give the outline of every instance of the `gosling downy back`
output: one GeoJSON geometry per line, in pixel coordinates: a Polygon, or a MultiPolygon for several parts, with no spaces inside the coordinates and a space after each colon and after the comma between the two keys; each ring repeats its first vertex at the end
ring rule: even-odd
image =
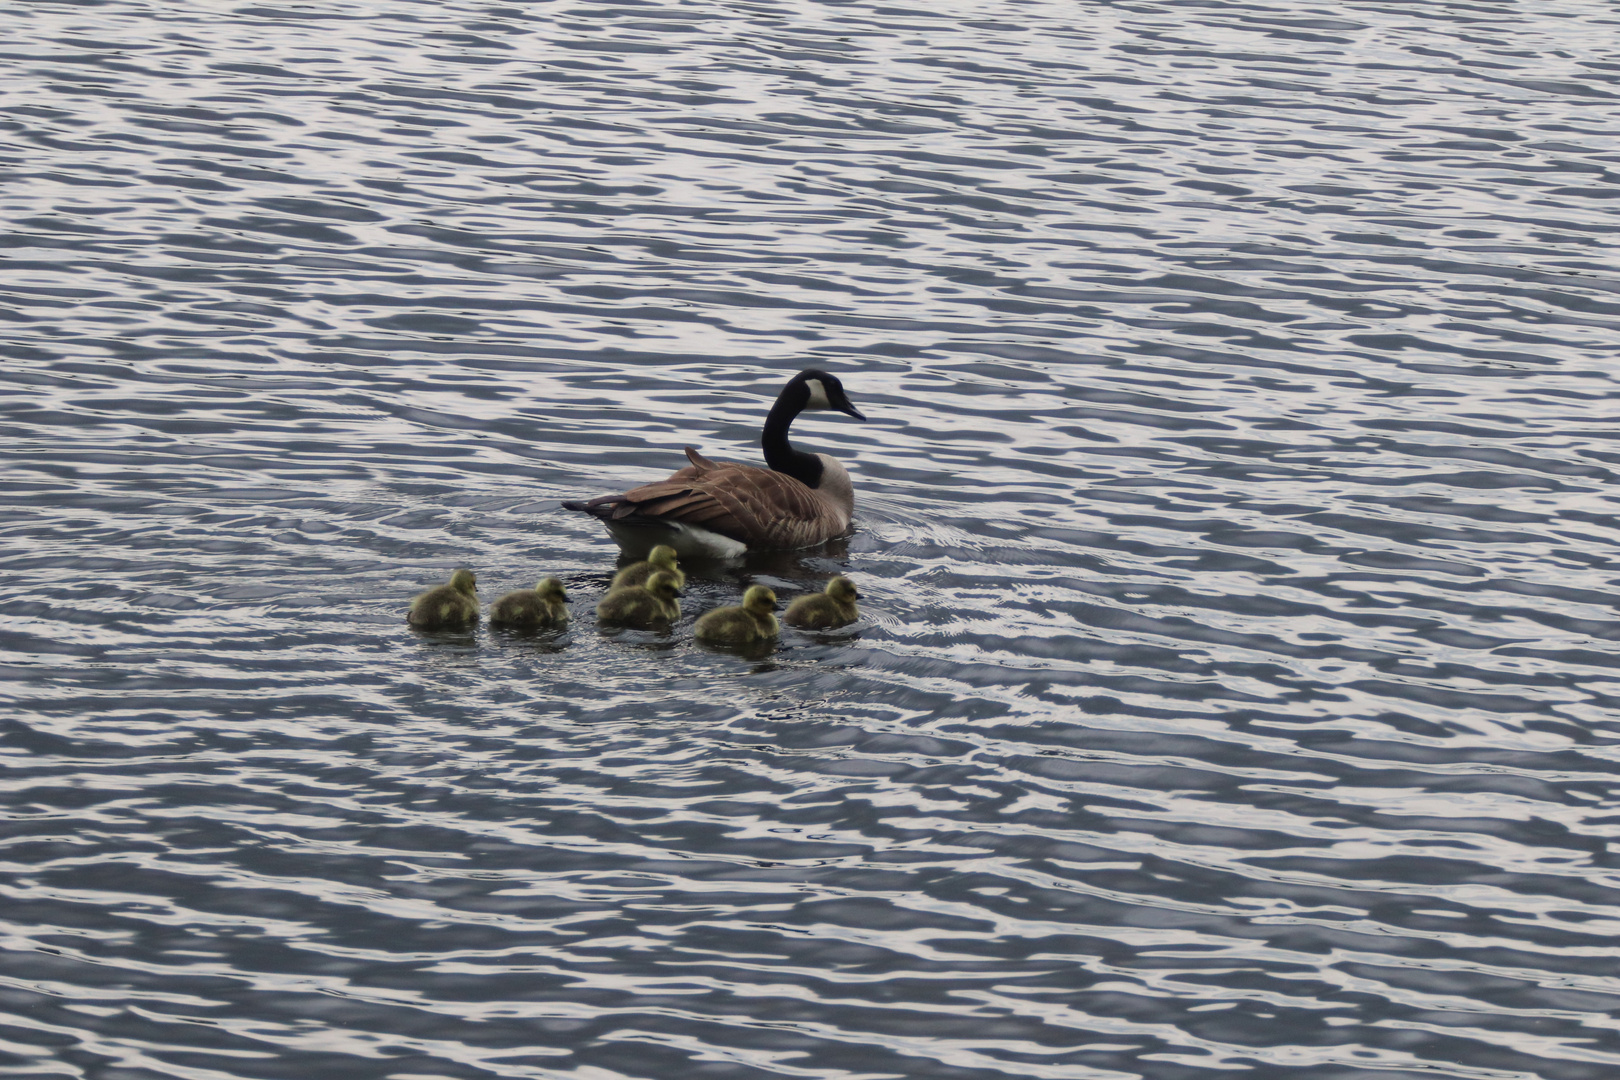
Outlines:
{"type": "Polygon", "coordinates": [[[494,625],[526,630],[560,628],[568,623],[569,615],[566,605],[567,595],[562,583],[555,577],[543,578],[533,590],[519,590],[506,594],[493,604],[490,611],[490,622],[494,625]]]}
{"type": "Polygon", "coordinates": [[[642,629],[666,628],[680,617],[679,598],[682,592],[673,575],[666,571],[657,571],[652,574],[644,585],[627,587],[611,591],[597,606],[598,621],[642,629]]]}
{"type": "Polygon", "coordinates": [[[844,534],[850,525],[855,495],[847,470],[831,456],[796,451],[788,441],[788,429],[802,410],[834,410],[864,420],[834,375],[808,368],[788,380],[768,415],[760,438],[768,468],[710,460],[688,446],[684,451],[690,464],[666,478],[618,494],[562,504],[567,508],[599,518],[625,551],[642,551],[655,544],[668,545],[685,557],[735,557],[750,549],[791,549],[815,545],[844,534]]]}
{"type": "Polygon", "coordinates": [[[434,631],[464,629],[475,624],[479,617],[475,575],[469,569],[459,569],[452,575],[448,584],[435,587],[420,594],[413,600],[407,615],[407,623],[415,629],[434,631]]]}
{"type": "Polygon", "coordinates": [[[856,602],[860,595],[853,582],[840,574],[831,579],[823,592],[804,595],[795,599],[784,614],[782,621],[788,625],[805,629],[830,629],[846,625],[856,620],[858,614],[856,602]]]}
{"type": "Polygon", "coordinates": [[[634,563],[620,571],[613,580],[610,588],[615,589],[644,584],[653,573],[661,570],[669,573],[675,578],[678,587],[684,588],[685,576],[678,568],[676,549],[667,545],[657,545],[649,553],[647,560],[634,563]]]}
{"type": "Polygon", "coordinates": [[[742,605],[717,608],[700,617],[694,627],[694,634],[699,640],[722,645],[746,645],[760,643],[776,638],[780,632],[780,625],[774,613],[778,603],[774,592],[766,586],[754,585],[745,592],[742,605]]]}

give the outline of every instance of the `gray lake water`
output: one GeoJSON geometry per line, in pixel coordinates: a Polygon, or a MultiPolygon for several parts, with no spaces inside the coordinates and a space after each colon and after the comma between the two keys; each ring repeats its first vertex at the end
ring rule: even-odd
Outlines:
{"type": "Polygon", "coordinates": [[[758,0],[572,3],[21,0],[0,12],[0,755],[0,1076],[112,1079],[1141,1078],[1608,1080],[1620,1074],[1620,430],[1619,426],[1620,12],[1601,2],[829,2],[758,0]],[[600,525],[559,505],[665,475],[688,443],[715,458],[758,461],[758,425],[784,379],[807,365],[837,372],[870,422],[806,413],[794,437],[847,462],[858,490],[856,530],[829,548],[697,568],[675,633],[601,634],[592,615],[618,554],[600,525]],[[790,633],[763,659],[694,646],[690,619],[761,580],[788,599],[839,571],[859,582],[864,618],[840,634],[790,633]],[[571,588],[575,621],[562,636],[417,635],[402,623],[410,597],[469,565],[486,600],[554,573],[571,588]]]}

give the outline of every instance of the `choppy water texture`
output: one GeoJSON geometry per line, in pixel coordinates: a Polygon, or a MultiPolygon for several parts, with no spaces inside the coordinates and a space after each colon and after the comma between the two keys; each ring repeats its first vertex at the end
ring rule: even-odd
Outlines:
{"type": "Polygon", "coordinates": [[[5,792],[0,1076],[99,1078],[1077,1078],[1611,1078],[1620,1074],[1620,669],[1616,511],[1620,18],[1607,3],[990,2],[220,3],[10,3],[0,15],[0,457],[5,792]],[[680,466],[680,446],[756,461],[758,424],[786,375],[811,363],[838,372],[871,421],[807,415],[796,437],[848,460],[859,490],[858,530],[828,550],[698,569],[675,635],[601,635],[591,615],[617,554],[596,523],[558,507],[680,466]],[[789,635],[763,660],[695,647],[690,618],[762,580],[788,598],[842,569],[860,582],[867,614],[850,632],[789,635]],[[559,637],[416,635],[402,624],[408,598],[468,564],[486,599],[557,573],[573,592],[574,628],[559,637]]]}

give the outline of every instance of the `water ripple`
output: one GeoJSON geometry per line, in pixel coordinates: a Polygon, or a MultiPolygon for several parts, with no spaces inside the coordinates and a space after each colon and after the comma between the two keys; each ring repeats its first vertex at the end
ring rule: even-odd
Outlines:
{"type": "Polygon", "coordinates": [[[46,0],[11,14],[0,54],[0,491],[0,695],[3,1070],[19,1076],[648,1077],[1314,1077],[1601,1078],[1620,1065],[1617,717],[1614,389],[1615,18],[1589,3],[1384,5],[991,2],[948,12],[900,6],[389,3],[186,5],[46,0]],[[787,373],[813,363],[839,372],[871,423],[803,418],[797,436],[848,461],[860,492],[855,534],[822,549],[694,569],[678,633],[602,635],[590,617],[616,556],[601,530],[558,507],[674,468],[682,445],[751,461],[763,411],[787,373]],[[861,622],[750,658],[694,647],[688,620],[758,579],[791,596],[847,570],[865,597],[861,622]],[[485,598],[556,573],[570,589],[576,620],[562,635],[411,634],[401,620],[408,597],[460,565],[476,566],[485,598]]]}

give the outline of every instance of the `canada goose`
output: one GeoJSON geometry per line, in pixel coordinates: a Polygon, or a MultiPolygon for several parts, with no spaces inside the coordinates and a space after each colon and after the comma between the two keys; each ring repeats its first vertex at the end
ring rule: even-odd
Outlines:
{"type": "Polygon", "coordinates": [[[407,616],[408,624],[414,628],[433,631],[440,630],[463,629],[477,622],[479,615],[475,575],[469,569],[459,569],[452,575],[448,584],[435,587],[420,594],[413,600],[407,616]]]}
{"type": "Polygon", "coordinates": [[[722,645],[747,645],[767,641],[780,635],[780,626],[774,612],[778,602],[773,590],[761,585],[753,585],[745,592],[742,605],[717,608],[701,616],[695,624],[694,633],[699,640],[722,645]]]}
{"type": "Polygon", "coordinates": [[[678,600],[682,593],[673,575],[665,571],[657,571],[650,576],[645,585],[628,587],[611,591],[596,607],[599,621],[643,629],[663,628],[680,617],[680,606],[678,600]]]}
{"type": "Polygon", "coordinates": [[[690,465],[663,479],[618,494],[562,504],[565,508],[591,514],[603,522],[624,551],[638,552],[655,543],[667,544],[686,557],[736,557],[748,549],[794,549],[818,544],[847,532],[853,510],[853,489],[847,470],[831,456],[794,450],[786,437],[793,420],[805,409],[836,410],[864,421],[833,374],[808,368],[788,380],[764,422],[761,443],[768,468],[709,460],[689,446],[684,449],[690,465]]]}
{"type": "Polygon", "coordinates": [[[791,626],[806,629],[832,629],[855,621],[858,615],[856,603],[859,594],[853,582],[841,575],[831,578],[824,592],[808,594],[795,599],[783,615],[782,621],[791,626]]]}
{"type": "Polygon", "coordinates": [[[684,588],[685,576],[677,567],[677,553],[674,548],[664,545],[658,545],[652,549],[646,561],[634,563],[620,571],[613,579],[610,589],[616,589],[644,584],[651,574],[660,570],[668,572],[675,578],[677,587],[684,588]]]}
{"type": "Polygon", "coordinates": [[[531,590],[518,590],[505,594],[491,606],[489,616],[491,624],[526,630],[564,627],[570,618],[566,607],[567,595],[561,582],[556,577],[545,577],[531,590]]]}

